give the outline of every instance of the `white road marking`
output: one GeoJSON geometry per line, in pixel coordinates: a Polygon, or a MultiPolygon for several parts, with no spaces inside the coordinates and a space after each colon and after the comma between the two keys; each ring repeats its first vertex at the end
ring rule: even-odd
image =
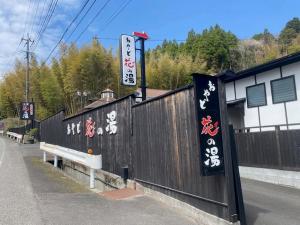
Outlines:
{"type": "Polygon", "coordinates": [[[2,153],[0,159],[0,167],[1,167],[5,153],[5,150],[4,143],[3,139],[0,139],[0,148],[2,151],[2,153]]]}

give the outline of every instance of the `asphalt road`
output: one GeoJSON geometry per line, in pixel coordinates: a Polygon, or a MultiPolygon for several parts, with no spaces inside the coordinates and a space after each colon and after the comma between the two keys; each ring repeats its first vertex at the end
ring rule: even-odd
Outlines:
{"type": "Polygon", "coordinates": [[[248,225],[300,225],[300,190],[287,187],[260,182],[256,181],[243,179],[242,184],[243,194],[246,212],[247,222],[248,225]]]}
{"type": "MultiPolygon", "coordinates": [[[[13,224],[20,225],[65,225],[87,225],[91,224],[104,225],[132,225],[136,224],[153,225],[191,225],[196,224],[193,220],[182,215],[178,211],[174,211],[163,204],[150,198],[145,196],[119,201],[109,200],[89,190],[59,173],[50,165],[45,164],[41,162],[42,155],[37,146],[31,145],[21,145],[4,138],[0,138],[0,225],[9,225],[13,224]]],[[[242,180],[242,185],[248,225],[300,225],[300,190],[249,180],[242,180]]]]}
{"type": "Polygon", "coordinates": [[[21,145],[0,137],[0,225],[89,225],[162,225],[166,224],[173,225],[195,225],[196,223],[178,212],[171,209],[167,206],[146,196],[137,197],[124,200],[110,200],[103,197],[96,193],[90,191],[62,174],[49,165],[43,163],[41,153],[36,146],[30,145],[21,145]]]}

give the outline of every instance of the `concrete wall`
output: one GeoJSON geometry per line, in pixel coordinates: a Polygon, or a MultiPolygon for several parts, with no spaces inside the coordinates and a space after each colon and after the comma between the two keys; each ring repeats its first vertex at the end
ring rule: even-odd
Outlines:
{"type": "MultiPolygon", "coordinates": [[[[256,84],[265,83],[267,99],[267,105],[253,108],[247,108],[247,98],[244,104],[244,127],[249,127],[262,126],[297,123],[300,123],[300,118],[299,114],[300,110],[300,62],[296,63],[290,64],[282,67],[282,77],[290,76],[291,75],[295,75],[295,79],[297,95],[297,101],[286,102],[286,103],[273,104],[272,100],[271,87],[271,80],[277,79],[281,77],[280,68],[275,69],[261,73],[249,77],[226,83],[226,100],[229,101],[246,98],[246,87],[256,84]]],[[[289,129],[300,129],[300,125],[298,126],[289,126],[289,129]]],[[[274,128],[262,128],[263,131],[274,130],[274,128]]],[[[287,129],[287,126],[281,126],[281,129],[287,129]]],[[[257,131],[260,129],[251,129],[251,131],[257,131]]]]}

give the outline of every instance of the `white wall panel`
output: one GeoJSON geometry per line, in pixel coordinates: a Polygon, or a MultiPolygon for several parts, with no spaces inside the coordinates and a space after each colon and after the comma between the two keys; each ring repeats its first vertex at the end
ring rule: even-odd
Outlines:
{"type": "MultiPolygon", "coordinates": [[[[285,124],[286,122],[284,103],[273,104],[272,99],[271,86],[270,81],[276,79],[280,78],[280,70],[281,69],[277,68],[263,73],[257,74],[257,84],[261,83],[265,83],[267,100],[267,106],[260,106],[260,118],[262,126],[271,125],[285,124]]],[[[295,75],[296,88],[297,92],[297,101],[287,102],[286,105],[288,119],[288,123],[300,123],[300,61],[283,67],[282,68],[283,77],[295,75]]],[[[238,80],[235,81],[236,95],[236,99],[246,98],[246,87],[250,86],[255,84],[255,79],[253,74],[253,76],[238,80]]],[[[259,126],[258,109],[256,108],[247,108],[247,100],[244,105],[245,113],[244,119],[245,127],[259,126]]],[[[234,85],[232,81],[226,84],[226,100],[230,101],[235,99],[234,85]]]]}
{"type": "Polygon", "coordinates": [[[230,82],[225,84],[226,96],[226,101],[230,101],[235,100],[235,95],[234,86],[234,82],[230,82]]]}
{"type": "Polygon", "coordinates": [[[252,127],[259,126],[258,109],[257,107],[253,108],[247,108],[246,102],[245,104],[244,102],[245,112],[244,119],[245,127],[252,127]]]}
{"type": "Polygon", "coordinates": [[[297,101],[295,101],[287,102],[286,105],[287,111],[288,123],[300,123],[300,62],[298,62],[282,67],[283,78],[284,77],[292,75],[295,75],[295,79],[297,95],[297,101]]]}
{"type": "Polygon", "coordinates": [[[280,69],[278,68],[263,73],[257,74],[257,84],[261,83],[265,83],[267,101],[267,105],[265,106],[261,106],[260,108],[260,112],[261,126],[272,125],[280,124],[284,124],[286,123],[285,114],[284,104],[282,103],[277,104],[273,104],[272,99],[271,87],[270,82],[272,80],[280,78],[280,69]]]}
{"type": "MultiPolygon", "coordinates": [[[[245,127],[248,127],[259,126],[258,111],[258,109],[256,108],[248,108],[247,105],[247,99],[246,102],[244,104],[244,114],[245,112],[244,119],[245,127]]],[[[237,79],[235,84],[236,90],[236,98],[238,99],[242,98],[246,98],[246,87],[249,86],[254,85],[255,83],[254,75],[250,77],[238,80],[237,79]]]]}
{"type": "Polygon", "coordinates": [[[236,89],[236,98],[238,99],[242,98],[246,98],[246,87],[249,86],[256,84],[255,83],[254,76],[249,77],[238,80],[236,80],[236,85],[235,83],[236,89]]]}

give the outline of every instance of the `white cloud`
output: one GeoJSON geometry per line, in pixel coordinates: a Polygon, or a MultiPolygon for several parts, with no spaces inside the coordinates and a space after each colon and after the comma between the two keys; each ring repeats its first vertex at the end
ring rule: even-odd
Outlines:
{"type": "MultiPolygon", "coordinates": [[[[31,38],[36,39],[37,35],[36,34],[48,8],[51,1],[49,0],[8,0],[0,0],[0,56],[0,80],[2,75],[12,69],[16,58],[23,60],[25,55],[20,51],[25,49],[24,47],[24,43],[19,46],[22,36],[28,32],[31,38]],[[33,2],[32,3],[29,8],[29,2],[33,2]]],[[[47,29],[46,30],[36,49],[36,52],[40,60],[45,59],[61,36],[65,28],[77,11],[76,9],[80,7],[81,1],[79,0],[59,0],[55,11],[47,29]]]]}

